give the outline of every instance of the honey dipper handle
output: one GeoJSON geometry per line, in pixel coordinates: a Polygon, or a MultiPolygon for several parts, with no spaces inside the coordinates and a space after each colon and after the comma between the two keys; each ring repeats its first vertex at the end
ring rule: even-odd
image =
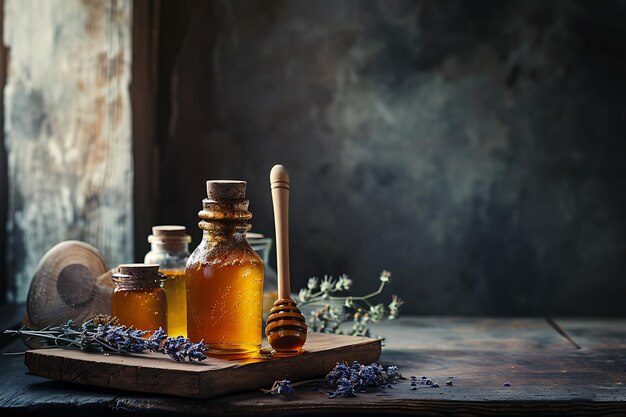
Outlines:
{"type": "Polygon", "coordinates": [[[291,298],[289,264],[289,232],[288,217],[289,195],[289,176],[287,171],[283,165],[275,165],[270,172],[270,181],[272,196],[274,214],[276,237],[277,266],[278,284],[278,299],[291,298]]]}

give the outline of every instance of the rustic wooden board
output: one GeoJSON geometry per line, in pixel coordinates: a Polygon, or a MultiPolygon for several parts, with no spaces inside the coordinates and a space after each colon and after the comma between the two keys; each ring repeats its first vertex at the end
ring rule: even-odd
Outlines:
{"type": "Polygon", "coordinates": [[[370,363],[377,360],[381,353],[381,340],[368,338],[312,333],[308,338],[303,354],[287,358],[263,360],[232,361],[210,358],[200,363],[177,363],[159,354],[107,355],[64,349],[47,349],[26,351],[25,362],[31,373],[56,380],[133,391],[164,394],[193,398],[207,398],[234,392],[271,387],[274,381],[281,379],[296,381],[323,376],[332,369],[336,362],[357,360],[364,363],[370,363]]]}
{"type": "Polygon", "coordinates": [[[38,262],[45,252],[58,242],[69,239],[85,241],[97,247],[112,266],[133,260],[133,185],[130,96],[132,0],[87,1],[73,0],[5,0],[4,5],[4,42],[9,49],[7,77],[4,93],[4,128],[8,162],[8,225],[7,260],[9,272],[15,283],[10,295],[20,302],[25,300],[31,278],[38,262]]]}

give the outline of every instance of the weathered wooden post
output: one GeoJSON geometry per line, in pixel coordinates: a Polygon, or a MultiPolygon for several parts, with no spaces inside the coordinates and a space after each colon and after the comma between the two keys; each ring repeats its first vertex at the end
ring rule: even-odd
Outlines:
{"type": "Polygon", "coordinates": [[[130,98],[132,14],[132,0],[87,1],[71,0],[4,0],[4,42],[9,50],[7,80],[4,92],[4,126],[8,165],[8,220],[7,263],[14,282],[10,297],[20,302],[26,298],[30,279],[41,256],[55,244],[62,240],[75,239],[90,243],[100,250],[111,265],[133,260],[133,229],[132,206],[133,181],[130,98]]]}

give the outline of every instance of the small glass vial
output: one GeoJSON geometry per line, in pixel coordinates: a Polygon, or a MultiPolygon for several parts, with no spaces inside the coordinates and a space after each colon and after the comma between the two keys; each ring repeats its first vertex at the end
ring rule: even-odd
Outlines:
{"type": "Polygon", "coordinates": [[[140,264],[123,264],[118,267],[118,272],[112,275],[115,286],[112,296],[112,315],[118,318],[121,324],[148,332],[144,335],[148,337],[161,327],[167,332],[167,302],[163,284],[164,278],[158,271],[160,265],[140,264]]]}
{"type": "Polygon", "coordinates": [[[246,233],[251,227],[249,223],[252,215],[248,210],[249,201],[245,199],[246,181],[207,181],[207,199],[203,199],[203,210],[198,213],[202,221],[198,224],[203,231],[203,239],[189,258],[186,269],[188,320],[188,336],[191,341],[196,342],[203,340],[208,347],[208,354],[229,358],[244,358],[257,354],[261,346],[262,334],[262,310],[264,267],[261,259],[246,240],[246,233]]]}
{"type": "Polygon", "coordinates": [[[145,264],[159,264],[159,271],[167,277],[164,283],[164,289],[167,297],[168,311],[168,336],[173,337],[182,336],[187,337],[187,308],[185,278],[185,269],[189,254],[188,246],[192,238],[186,234],[185,226],[167,225],[152,227],[152,234],[147,238],[151,245],[151,251],[147,253],[144,260],[145,264]]]}

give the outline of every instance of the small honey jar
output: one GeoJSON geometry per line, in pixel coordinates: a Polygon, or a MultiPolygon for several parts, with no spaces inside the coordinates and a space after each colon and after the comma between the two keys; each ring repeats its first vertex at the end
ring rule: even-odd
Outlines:
{"type": "Polygon", "coordinates": [[[115,286],[112,296],[112,315],[118,318],[121,324],[148,332],[144,336],[149,336],[160,328],[167,332],[167,300],[163,286],[164,276],[158,272],[159,264],[123,264],[118,267],[118,272],[113,275],[115,286]]]}
{"type": "Polygon", "coordinates": [[[187,310],[185,276],[185,269],[189,254],[188,246],[191,239],[184,226],[168,225],[154,226],[148,240],[151,244],[151,251],[145,255],[144,264],[159,264],[159,271],[167,277],[164,283],[164,289],[166,294],[168,307],[168,336],[173,337],[182,336],[187,337],[187,310]]]}

